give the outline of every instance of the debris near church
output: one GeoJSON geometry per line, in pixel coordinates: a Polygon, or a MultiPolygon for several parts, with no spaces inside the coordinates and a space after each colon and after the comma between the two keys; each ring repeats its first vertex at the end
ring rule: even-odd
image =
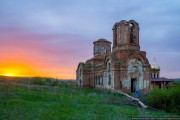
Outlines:
{"type": "Polygon", "coordinates": [[[137,102],[142,108],[147,109],[149,107],[146,105],[137,98],[131,96],[126,93],[122,92],[123,91],[113,89],[112,92],[119,93],[124,95],[131,99],[133,101],[137,102]]]}

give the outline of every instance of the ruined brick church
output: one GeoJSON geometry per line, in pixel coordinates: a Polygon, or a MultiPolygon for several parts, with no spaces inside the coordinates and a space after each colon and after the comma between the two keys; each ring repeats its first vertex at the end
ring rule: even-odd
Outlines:
{"type": "Polygon", "coordinates": [[[84,63],[85,62],[80,62],[77,69],[76,73],[78,84],[78,86],[87,87],[85,86],[106,89],[114,89],[121,90],[128,93],[133,92],[138,88],[141,92],[141,93],[145,93],[151,89],[151,67],[148,60],[146,56],[146,52],[140,50],[139,41],[139,26],[137,22],[133,20],[128,21],[122,20],[122,21],[115,23],[112,29],[113,31],[113,43],[112,52],[111,49],[111,42],[107,40],[102,38],[98,40],[93,43],[94,45],[94,57],[90,59],[89,59],[84,63]]]}

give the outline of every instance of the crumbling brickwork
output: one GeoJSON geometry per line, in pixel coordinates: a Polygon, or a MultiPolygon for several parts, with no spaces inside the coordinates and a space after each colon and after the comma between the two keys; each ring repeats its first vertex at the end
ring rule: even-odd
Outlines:
{"type": "Polygon", "coordinates": [[[93,43],[94,45],[94,57],[88,60],[84,63],[79,63],[78,67],[76,72],[77,76],[78,85],[82,87],[89,86],[89,87],[93,87],[105,89],[115,89],[119,90],[119,89],[125,92],[135,92],[136,89],[140,89],[141,93],[145,93],[150,90],[151,74],[151,70],[149,62],[147,58],[146,57],[146,52],[142,51],[140,51],[139,40],[139,27],[138,23],[133,20],[128,21],[122,20],[122,21],[115,23],[112,30],[113,30],[113,42],[112,53],[111,50],[111,42],[110,42],[103,38],[98,40],[93,43]]]}

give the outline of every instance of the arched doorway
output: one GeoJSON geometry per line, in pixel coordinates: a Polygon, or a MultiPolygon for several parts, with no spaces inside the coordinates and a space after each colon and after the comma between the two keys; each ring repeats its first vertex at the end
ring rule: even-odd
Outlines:
{"type": "Polygon", "coordinates": [[[137,90],[139,89],[143,89],[144,85],[143,87],[143,78],[144,80],[143,71],[142,62],[137,58],[133,58],[129,60],[128,63],[128,76],[129,84],[128,88],[129,86],[129,90],[132,94],[133,93],[137,90]]]}

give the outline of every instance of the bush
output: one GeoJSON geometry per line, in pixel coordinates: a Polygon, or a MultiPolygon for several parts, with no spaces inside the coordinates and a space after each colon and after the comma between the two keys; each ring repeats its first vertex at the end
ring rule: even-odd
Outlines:
{"type": "Polygon", "coordinates": [[[50,86],[56,86],[60,83],[59,82],[58,80],[52,80],[50,86]]]}
{"type": "Polygon", "coordinates": [[[57,86],[59,83],[60,82],[56,79],[46,78],[45,81],[48,86],[57,86]]]}
{"type": "Polygon", "coordinates": [[[151,91],[150,92],[147,97],[147,102],[151,107],[167,111],[168,112],[174,112],[180,114],[180,103],[179,105],[180,97],[180,83],[173,83],[170,88],[162,89],[154,89],[151,91]]]}
{"type": "Polygon", "coordinates": [[[78,86],[76,82],[68,81],[64,82],[60,81],[59,85],[60,87],[73,88],[77,88],[77,86],[78,86]]]}
{"type": "Polygon", "coordinates": [[[16,86],[14,86],[9,82],[5,81],[7,82],[1,83],[0,84],[0,103],[4,100],[12,98],[16,95],[13,93],[15,91],[12,89],[16,86]]]}
{"type": "Polygon", "coordinates": [[[29,80],[29,84],[40,85],[45,85],[45,83],[46,83],[44,78],[38,77],[33,77],[29,80]]]}

